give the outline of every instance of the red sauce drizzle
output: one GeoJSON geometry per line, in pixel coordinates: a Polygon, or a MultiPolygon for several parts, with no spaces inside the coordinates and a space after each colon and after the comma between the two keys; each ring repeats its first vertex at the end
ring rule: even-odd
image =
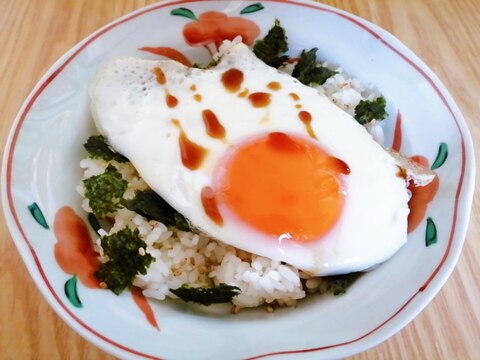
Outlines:
{"type": "Polygon", "coordinates": [[[198,102],[201,102],[202,100],[202,96],[199,94],[197,93],[193,95],[194,99],[198,102]]]}
{"type": "Polygon", "coordinates": [[[235,92],[239,90],[244,79],[243,72],[235,68],[231,68],[223,73],[221,77],[221,80],[225,88],[230,92],[235,92]]]}
{"type": "Polygon", "coordinates": [[[157,82],[162,85],[166,83],[166,77],[164,73],[159,67],[155,67],[153,70],[153,72],[156,77],[157,82]]]}
{"type": "Polygon", "coordinates": [[[213,138],[220,139],[226,138],[225,137],[225,130],[218,120],[217,116],[210,110],[207,109],[202,112],[202,116],[204,123],[206,127],[207,134],[213,138]]]}
{"type": "Polygon", "coordinates": [[[88,228],[82,219],[69,207],[63,207],[56,212],[53,229],[57,242],[54,247],[54,255],[58,265],[65,273],[77,276],[82,284],[90,288],[99,288],[99,281],[94,274],[98,268],[99,264],[98,256],[93,247],[88,228]]]}
{"type": "Polygon", "coordinates": [[[291,98],[295,101],[301,100],[300,99],[300,97],[295,93],[291,93],[289,94],[291,98]]]}
{"type": "Polygon", "coordinates": [[[304,123],[306,129],[309,136],[315,139],[317,139],[317,138],[312,128],[311,123],[312,119],[312,115],[307,111],[300,111],[298,114],[299,119],[304,123]]]}
{"type": "Polygon", "coordinates": [[[215,193],[211,187],[205,185],[201,192],[201,199],[203,207],[206,213],[214,223],[220,226],[223,226],[223,219],[218,209],[217,202],[216,203],[215,193]]]}
{"type": "Polygon", "coordinates": [[[304,123],[310,123],[312,119],[312,115],[307,111],[300,111],[298,115],[300,120],[304,123]]]}
{"type": "Polygon", "coordinates": [[[272,90],[277,91],[281,89],[281,84],[279,82],[273,81],[268,84],[267,85],[268,88],[272,90]]]}
{"type": "Polygon", "coordinates": [[[167,91],[166,96],[166,103],[169,108],[173,108],[177,106],[178,102],[178,99],[174,96],[170,94],[167,91]]]}
{"type": "Polygon", "coordinates": [[[262,92],[256,92],[249,95],[248,98],[251,103],[253,107],[259,108],[261,107],[265,107],[269,105],[271,101],[271,94],[266,93],[262,92]]]}
{"type": "Polygon", "coordinates": [[[191,170],[195,170],[200,167],[204,159],[208,153],[207,149],[189,140],[178,120],[174,119],[173,118],[172,122],[180,131],[179,140],[179,144],[181,152],[181,159],[184,166],[191,170]]]}

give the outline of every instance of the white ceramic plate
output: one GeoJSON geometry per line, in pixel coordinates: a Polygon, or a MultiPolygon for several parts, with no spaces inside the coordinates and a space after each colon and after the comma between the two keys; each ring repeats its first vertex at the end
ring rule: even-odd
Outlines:
{"type": "MultiPolygon", "coordinates": [[[[427,66],[393,36],[380,28],[348,13],[313,2],[265,0],[260,2],[240,1],[186,1],[164,2],[141,9],[104,27],[77,45],[54,64],[37,85],[18,114],[6,146],[2,176],[3,206],[12,236],[36,284],[56,312],[81,335],[104,350],[122,358],[187,358],[210,359],[258,358],[305,359],[339,358],[361,351],[379,343],[401,329],[423,309],[438,291],[453,269],[462,247],[470,212],[474,179],[474,160],[470,135],[458,108],[443,85],[427,66]],[[182,33],[183,27],[201,14],[212,10],[243,18],[258,25],[263,36],[278,17],[287,31],[291,55],[305,48],[319,47],[318,57],[342,66],[346,73],[375,85],[389,101],[391,116],[385,121],[386,145],[392,144],[397,108],[403,116],[401,127],[403,133],[402,152],[407,155],[421,154],[427,158],[440,178],[439,192],[426,207],[425,217],[398,254],[377,269],[365,275],[343,297],[313,296],[301,302],[297,308],[281,309],[271,314],[261,310],[245,311],[235,315],[213,309],[206,311],[178,302],[149,302],[159,328],[152,327],[127,291],[118,297],[112,293],[72,283],[72,274],[66,274],[55,261],[54,252],[55,239],[51,227],[56,210],[67,204],[81,214],[80,199],[75,190],[81,174],[77,163],[84,155],[81,144],[94,130],[89,113],[87,90],[90,80],[101,62],[113,56],[125,54],[154,59],[160,56],[138,50],[143,47],[169,47],[177,49],[192,61],[203,62],[210,58],[205,47],[188,46],[182,33]]],[[[223,26],[228,26],[230,20],[224,19],[223,26]]]]}

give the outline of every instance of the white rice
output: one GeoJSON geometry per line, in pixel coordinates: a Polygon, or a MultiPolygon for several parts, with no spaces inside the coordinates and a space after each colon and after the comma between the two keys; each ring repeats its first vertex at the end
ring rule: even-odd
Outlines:
{"type": "MultiPolygon", "coordinates": [[[[264,304],[288,306],[295,305],[297,300],[305,297],[307,293],[323,293],[327,291],[327,282],[321,278],[312,277],[289,265],[243,251],[201,234],[180,231],[174,228],[168,228],[162,223],[149,220],[123,207],[114,214],[114,223],[108,234],[114,233],[125,227],[137,228],[146,245],[145,251],[141,250],[140,255],[150,254],[154,259],[145,275],[137,275],[134,281],[134,285],[143,289],[143,294],[147,297],[163,300],[167,298],[177,298],[169,289],[175,289],[185,284],[195,287],[206,287],[215,284],[225,283],[239,287],[241,293],[233,298],[234,312],[244,307],[254,307],[264,304]]],[[[337,72],[322,85],[315,88],[348,113],[354,115],[355,106],[363,99],[371,100],[379,95],[372,87],[364,87],[359,81],[344,74],[342,68],[329,67],[337,72]]],[[[83,179],[103,173],[109,163],[116,167],[128,183],[128,187],[124,195],[125,198],[133,198],[135,190],[144,190],[149,188],[130,163],[109,162],[87,158],[80,161],[80,167],[84,170],[83,179]]],[[[383,129],[374,121],[365,127],[377,142],[383,144],[383,129]]],[[[94,241],[101,261],[105,262],[109,259],[104,255],[99,238],[94,241]]],[[[240,38],[223,44],[216,59],[232,45],[240,41],[240,38]]],[[[295,64],[290,63],[278,69],[291,74],[295,64]]],[[[92,212],[87,199],[84,198],[82,206],[86,212],[92,212]]],[[[79,185],[76,190],[84,197],[83,185],[79,185]]],[[[102,229],[99,235],[108,235],[102,229]]],[[[268,306],[267,310],[272,311],[272,306],[268,306]]]]}

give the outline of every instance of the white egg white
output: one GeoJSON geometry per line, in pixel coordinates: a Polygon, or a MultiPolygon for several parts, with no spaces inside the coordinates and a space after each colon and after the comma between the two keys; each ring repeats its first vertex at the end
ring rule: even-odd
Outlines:
{"type": "Polygon", "coordinates": [[[256,254],[287,263],[315,275],[328,275],[364,270],[389,258],[407,241],[408,196],[404,180],[397,176],[398,168],[394,160],[354,119],[315,90],[302,84],[294,78],[264,64],[244,44],[236,44],[226,51],[217,66],[205,70],[186,67],[175,61],[154,61],[135,58],[117,58],[105,64],[97,74],[91,88],[91,107],[96,126],[115,149],[130,160],[144,180],[162,197],[196,226],[223,242],[256,254]],[[202,206],[200,193],[203,187],[211,185],[214,170],[221,158],[231,146],[251,136],[276,131],[307,136],[306,126],[298,119],[298,108],[289,93],[298,94],[302,108],[312,114],[312,127],[321,147],[348,164],[351,173],[344,180],[348,190],[342,215],[333,229],[320,239],[302,244],[286,239],[279,242],[246,225],[229,214],[227,209],[221,209],[225,224],[219,227],[206,215],[202,206]],[[232,67],[242,71],[245,77],[241,87],[252,92],[267,92],[271,94],[271,102],[268,107],[254,108],[247,99],[225,90],[220,80],[221,74],[232,67]],[[178,139],[180,130],[172,124],[172,119],[178,119],[190,140],[209,150],[208,156],[199,169],[191,170],[182,165],[178,139]],[[208,136],[200,114],[206,109],[213,111],[226,130],[226,137],[223,141],[208,136]],[[166,83],[162,85],[158,83],[152,70],[158,66],[166,76],[166,83]],[[178,99],[178,105],[172,109],[167,106],[165,100],[166,91],[178,99]],[[268,90],[267,84],[273,81],[280,83],[282,88],[277,91],[268,90]],[[194,99],[194,94],[201,94],[201,102],[194,99]]]}

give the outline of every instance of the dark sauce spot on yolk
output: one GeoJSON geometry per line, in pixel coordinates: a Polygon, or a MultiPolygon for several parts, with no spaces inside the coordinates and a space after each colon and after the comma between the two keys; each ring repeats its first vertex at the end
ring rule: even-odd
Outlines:
{"type": "Polygon", "coordinates": [[[251,102],[252,106],[257,108],[264,107],[268,106],[270,104],[271,100],[271,94],[266,93],[262,92],[257,92],[253,93],[248,96],[248,100],[251,102]]]}
{"type": "Polygon", "coordinates": [[[281,89],[281,84],[279,82],[273,81],[268,84],[267,85],[268,88],[272,90],[277,91],[281,89]]]}
{"type": "Polygon", "coordinates": [[[221,77],[221,80],[225,88],[230,92],[235,92],[239,90],[243,81],[244,76],[242,71],[239,70],[235,68],[231,68],[223,73],[221,77]]]}
{"type": "Polygon", "coordinates": [[[194,170],[198,169],[201,165],[204,159],[208,153],[208,150],[190,140],[185,133],[178,120],[174,119],[173,118],[172,123],[180,130],[179,141],[179,145],[180,147],[182,164],[190,170],[194,170]]]}
{"type": "Polygon", "coordinates": [[[315,139],[317,139],[316,135],[315,134],[311,125],[312,118],[311,114],[307,111],[300,111],[298,114],[299,119],[304,123],[306,129],[309,136],[315,139]]]}
{"type": "Polygon", "coordinates": [[[202,111],[202,116],[206,129],[207,133],[210,137],[218,139],[221,139],[225,138],[225,130],[224,128],[218,120],[217,116],[210,110],[207,109],[202,111]]]}
{"type": "Polygon", "coordinates": [[[344,175],[349,175],[350,173],[350,169],[348,165],[342,160],[338,158],[331,156],[329,159],[330,165],[331,163],[331,168],[335,170],[344,175]]]}
{"type": "Polygon", "coordinates": [[[201,197],[202,205],[207,215],[213,222],[219,226],[223,226],[223,219],[219,211],[215,196],[215,193],[211,187],[207,186],[202,188],[201,197]]]}
{"type": "Polygon", "coordinates": [[[291,137],[284,133],[280,132],[273,132],[268,134],[267,145],[273,149],[283,152],[300,153],[304,150],[300,143],[294,141],[291,137]]]}
{"type": "Polygon", "coordinates": [[[155,67],[153,70],[153,72],[156,77],[157,82],[162,85],[166,83],[166,77],[164,73],[159,67],[155,67]]]}

